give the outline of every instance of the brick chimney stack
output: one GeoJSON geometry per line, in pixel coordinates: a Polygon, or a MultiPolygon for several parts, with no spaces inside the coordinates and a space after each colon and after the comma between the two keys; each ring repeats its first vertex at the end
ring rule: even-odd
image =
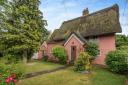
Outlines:
{"type": "Polygon", "coordinates": [[[87,16],[89,13],[88,8],[87,8],[83,10],[83,16],[87,16]]]}

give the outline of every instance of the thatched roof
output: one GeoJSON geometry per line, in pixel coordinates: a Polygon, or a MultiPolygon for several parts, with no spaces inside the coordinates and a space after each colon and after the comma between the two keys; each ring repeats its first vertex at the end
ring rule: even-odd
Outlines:
{"type": "Polygon", "coordinates": [[[55,30],[49,39],[48,42],[53,42],[65,40],[72,32],[78,33],[76,34],[80,35],[85,38],[86,37],[92,36],[96,36],[108,34],[115,33],[120,33],[121,31],[121,27],[119,21],[119,8],[117,4],[116,4],[112,6],[101,10],[90,14],[86,16],[82,16],[68,21],[63,22],[63,23],[60,28],[55,30]]]}

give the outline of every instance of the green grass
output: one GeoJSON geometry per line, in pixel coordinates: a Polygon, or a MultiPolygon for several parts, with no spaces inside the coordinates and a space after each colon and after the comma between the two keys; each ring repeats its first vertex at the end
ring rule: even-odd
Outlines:
{"type": "Polygon", "coordinates": [[[69,68],[64,70],[62,70],[55,72],[47,74],[42,75],[28,79],[21,80],[18,84],[19,85],[90,85],[90,80],[89,82],[88,75],[87,74],[83,74],[74,72],[72,67],[69,68]]]}
{"type": "Polygon", "coordinates": [[[51,73],[38,76],[27,79],[22,80],[17,84],[20,85],[124,85],[125,79],[125,77],[121,75],[115,74],[114,74],[110,72],[106,69],[105,69],[98,67],[94,67],[93,72],[92,70],[92,74],[86,74],[78,73],[73,71],[73,67],[69,67],[69,68],[62,70],[51,73]]]}
{"type": "MultiPolygon", "coordinates": [[[[24,71],[24,74],[29,73],[41,71],[46,70],[50,70],[63,66],[63,65],[53,63],[49,62],[43,62],[39,61],[41,62],[38,61],[30,63],[25,63],[21,62],[16,65],[22,68],[19,68],[24,71]]],[[[6,63],[5,59],[1,58],[0,59],[0,65],[4,64],[2,65],[4,65],[5,61],[6,63]]]]}
{"type": "MultiPolygon", "coordinates": [[[[73,71],[73,67],[70,67],[66,69],[57,71],[52,73],[42,75],[26,79],[22,80],[19,81],[17,85],[125,85],[125,76],[120,75],[116,74],[113,73],[107,70],[108,69],[101,68],[97,66],[95,66],[95,68],[94,66],[91,74],[86,74],[78,73],[73,71]]],[[[31,64],[30,63],[28,64],[19,63],[18,65],[20,65],[24,68],[25,72],[25,73],[29,73],[34,72],[45,70],[49,70],[62,66],[62,65],[46,62],[35,62],[31,64]]],[[[4,60],[0,60],[0,64],[2,64],[2,61],[4,60]]]]}
{"type": "Polygon", "coordinates": [[[123,75],[115,74],[111,72],[106,69],[101,68],[97,67],[94,67],[92,75],[90,78],[91,82],[92,80],[92,85],[125,85],[125,77],[123,75]]]}
{"type": "Polygon", "coordinates": [[[35,62],[33,63],[25,63],[27,64],[19,63],[19,65],[21,65],[24,69],[25,73],[29,73],[41,71],[45,70],[49,70],[57,68],[63,66],[61,65],[48,62],[35,62]]]}

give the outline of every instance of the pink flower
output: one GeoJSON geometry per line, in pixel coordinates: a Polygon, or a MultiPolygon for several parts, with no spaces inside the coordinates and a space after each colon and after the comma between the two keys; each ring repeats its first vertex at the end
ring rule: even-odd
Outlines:
{"type": "Polygon", "coordinates": [[[16,84],[18,81],[15,79],[12,81],[16,84]]]}
{"type": "Polygon", "coordinates": [[[11,77],[9,77],[10,81],[12,81],[14,79],[11,77]]]}
{"type": "Polygon", "coordinates": [[[11,81],[8,77],[5,81],[8,85],[11,81]]]}

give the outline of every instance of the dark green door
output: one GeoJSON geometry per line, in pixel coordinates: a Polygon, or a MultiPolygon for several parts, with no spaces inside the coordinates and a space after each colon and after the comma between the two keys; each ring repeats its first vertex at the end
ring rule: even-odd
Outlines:
{"type": "Polygon", "coordinates": [[[76,46],[71,46],[71,63],[74,63],[76,56],[76,46]]]}

